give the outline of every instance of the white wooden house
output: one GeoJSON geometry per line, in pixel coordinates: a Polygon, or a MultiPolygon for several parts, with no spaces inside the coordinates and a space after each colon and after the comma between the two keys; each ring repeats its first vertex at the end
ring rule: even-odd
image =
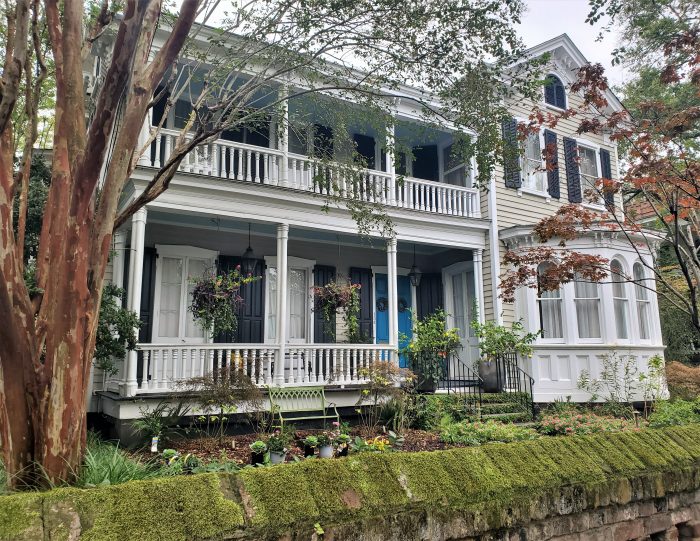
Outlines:
{"type": "MultiPolygon", "coordinates": [[[[358,235],[356,222],[342,205],[324,211],[325,200],[313,187],[313,137],[303,138],[281,130],[271,121],[268,134],[243,129],[197,149],[185,160],[166,193],[134,215],[132,221],[116,233],[110,279],[127,290],[127,305],[143,319],[138,349],[119,362],[119,373],[109,377],[96,370],[93,380],[91,409],[121,420],[138,416],[138,400],[157,400],[177,394],[176,381],[201,374],[217,362],[242,362],[260,385],[328,385],[339,405],[353,405],[362,382],[358,368],[379,359],[395,359],[400,337],[411,334],[410,313],[422,316],[444,306],[451,326],[458,327],[464,346],[459,359],[470,366],[479,352],[469,324],[474,317],[509,324],[522,317],[529,330],[545,329],[531,359],[522,359],[520,368],[532,376],[534,401],[545,402],[568,396],[581,401],[589,397],[576,387],[581,370],[599,373],[601,357],[613,350],[637,356],[641,370],[650,356],[663,353],[656,297],[634,284],[571,284],[539,298],[535,290],[521,290],[514,305],[501,303],[498,287],[502,254],[507,247],[531,243],[532,225],[570,200],[577,201],[587,182],[604,174],[619,175],[615,145],[604,137],[576,137],[574,120],[561,122],[555,130],[527,140],[517,171],[496,171],[488,192],[472,187],[473,164],[451,164],[449,149],[454,139],[449,129],[410,130],[419,120],[415,105],[407,98],[396,104],[394,123],[386,128],[390,137],[403,137],[414,149],[415,158],[400,171],[380,148],[384,135],[360,122],[347,128],[370,167],[363,175],[372,189],[365,196],[383,205],[394,224],[397,236],[389,241],[376,237],[369,242],[358,235]],[[215,266],[222,268],[241,263],[244,253],[253,273],[263,278],[243,290],[245,302],[235,336],[211,338],[194,323],[188,309],[189,277],[215,266]],[[311,286],[325,284],[334,276],[345,276],[362,285],[360,326],[369,343],[345,344],[340,317],[335,341],[331,341],[312,305],[311,286]],[[539,170],[545,143],[557,141],[559,168],[555,174],[539,170]],[[574,163],[564,149],[578,151],[582,160],[574,163]],[[420,281],[408,277],[414,266],[421,270],[420,281]]],[[[542,94],[542,103],[553,110],[581,99],[567,90],[577,68],[587,62],[567,35],[563,35],[531,49],[531,55],[550,53],[552,82],[542,94]]],[[[124,205],[138,195],[171,150],[180,125],[180,108],[175,106],[157,138],[134,172],[124,195],[124,205]]],[[[634,251],[623,241],[603,232],[580,239],[578,246],[611,258],[627,273],[642,278],[644,271],[634,251]]],[[[510,104],[514,120],[527,118],[533,103],[514,101],[510,104]]]]}

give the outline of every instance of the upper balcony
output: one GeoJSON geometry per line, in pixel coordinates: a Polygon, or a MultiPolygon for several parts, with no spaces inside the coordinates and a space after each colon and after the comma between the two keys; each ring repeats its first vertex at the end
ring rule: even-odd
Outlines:
{"type": "MultiPolygon", "coordinates": [[[[479,190],[473,187],[472,167],[455,159],[453,155],[453,136],[447,131],[440,131],[397,118],[393,126],[376,128],[359,120],[344,127],[346,132],[339,136],[338,130],[323,124],[323,117],[313,114],[302,124],[294,124],[292,120],[282,122],[271,117],[234,131],[224,132],[220,139],[199,146],[185,157],[179,168],[181,172],[218,178],[232,183],[270,186],[302,191],[326,199],[352,199],[393,208],[455,217],[480,218],[479,190]],[[397,157],[393,159],[393,150],[387,150],[389,140],[396,141],[397,157]]],[[[166,162],[181,135],[187,113],[186,104],[171,109],[151,145],[150,153],[146,152],[139,162],[141,166],[159,167],[166,162]]],[[[153,124],[161,124],[157,106],[154,111],[153,124]]],[[[290,112],[296,104],[290,102],[290,112]]]]}

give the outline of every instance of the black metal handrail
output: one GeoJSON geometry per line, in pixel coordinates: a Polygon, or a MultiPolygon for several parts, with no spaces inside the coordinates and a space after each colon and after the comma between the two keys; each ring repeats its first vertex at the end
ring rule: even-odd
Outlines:
{"type": "Polygon", "coordinates": [[[466,407],[470,409],[473,415],[481,418],[483,381],[477,373],[454,354],[448,356],[434,355],[414,355],[409,356],[409,367],[416,376],[416,389],[420,392],[429,392],[444,391],[450,394],[457,394],[461,396],[466,407]]]}
{"type": "Polygon", "coordinates": [[[508,394],[510,398],[521,406],[524,412],[529,412],[535,419],[535,411],[533,393],[534,378],[518,366],[517,352],[510,352],[497,356],[496,363],[497,384],[502,393],[508,394]]]}

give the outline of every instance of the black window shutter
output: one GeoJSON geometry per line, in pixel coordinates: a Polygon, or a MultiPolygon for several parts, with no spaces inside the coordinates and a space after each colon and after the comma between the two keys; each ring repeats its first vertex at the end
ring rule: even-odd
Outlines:
{"type": "MultiPolygon", "coordinates": [[[[260,279],[245,285],[241,289],[240,294],[244,301],[238,313],[237,328],[234,332],[215,332],[214,343],[264,343],[264,260],[257,260],[253,275],[262,277],[260,279]]],[[[241,263],[241,257],[220,255],[218,259],[218,272],[228,272],[241,263]]]]}
{"type": "MultiPolygon", "coordinates": [[[[335,343],[335,333],[328,331],[335,328],[335,316],[332,323],[328,324],[324,321],[323,310],[318,310],[314,306],[314,343],[335,343]]],[[[332,266],[316,265],[314,268],[314,286],[324,286],[336,279],[336,269],[332,266]]]]}
{"type": "Polygon", "coordinates": [[[504,145],[503,150],[505,186],[509,188],[519,189],[522,184],[520,168],[519,151],[517,132],[517,121],[513,118],[505,118],[502,122],[502,129],[504,145]]]}
{"type": "MultiPolygon", "coordinates": [[[[605,149],[601,149],[600,152],[601,170],[602,178],[610,180],[612,178],[611,163],[611,159],[610,152],[605,149]]],[[[610,191],[605,191],[603,192],[605,203],[607,208],[611,210],[614,208],[614,193],[610,191]]]]}
{"type": "Polygon", "coordinates": [[[558,160],[558,152],[557,137],[555,133],[549,130],[544,130],[544,139],[546,151],[547,174],[549,195],[553,198],[558,199],[560,198],[560,186],[558,160]]]}
{"type": "Polygon", "coordinates": [[[360,284],[360,307],[358,319],[360,334],[363,342],[371,343],[373,339],[373,314],[374,300],[372,286],[372,273],[371,269],[365,268],[358,268],[352,267],[350,270],[350,279],[352,283],[360,284]]]}
{"type": "Polygon", "coordinates": [[[565,156],[568,193],[568,198],[571,203],[582,203],[582,198],[580,172],[578,161],[578,149],[576,140],[568,137],[563,138],[565,156]]]}
{"type": "Polygon", "coordinates": [[[439,273],[427,273],[422,275],[421,280],[416,292],[417,302],[417,309],[418,317],[422,318],[433,313],[437,310],[443,308],[443,292],[442,275],[439,273]]]}

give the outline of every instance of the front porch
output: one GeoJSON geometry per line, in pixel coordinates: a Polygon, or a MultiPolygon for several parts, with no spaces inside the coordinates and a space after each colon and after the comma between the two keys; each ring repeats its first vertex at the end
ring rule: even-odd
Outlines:
{"type": "Polygon", "coordinates": [[[318,385],[351,391],[367,383],[367,369],[380,360],[404,364],[399,349],[410,339],[413,315],[420,318],[442,307],[449,313],[449,325],[459,329],[465,343],[459,360],[471,363],[475,350],[469,327],[475,306],[482,306],[481,247],[457,248],[448,240],[440,244],[415,243],[400,239],[369,241],[357,235],[297,227],[265,221],[247,222],[220,217],[184,215],[155,208],[137,213],[132,220],[129,245],[124,231],[116,234],[112,281],[126,289],[127,306],[138,313],[144,324],[139,331],[139,347],[117,363],[118,372],[112,376],[96,373],[94,389],[124,398],[167,396],[183,392],[182,382],[222,367],[238,367],[260,387],[318,385]],[[245,303],[238,316],[237,332],[212,336],[196,325],[188,309],[190,296],[188,277],[211,268],[225,270],[240,263],[248,245],[254,250],[254,275],[261,278],[240,291],[245,303]],[[345,321],[339,314],[330,333],[320,311],[314,310],[312,286],[323,285],[338,277],[361,285],[359,324],[363,343],[349,343],[345,321]],[[420,271],[418,280],[408,277],[413,266],[420,271]]]}

